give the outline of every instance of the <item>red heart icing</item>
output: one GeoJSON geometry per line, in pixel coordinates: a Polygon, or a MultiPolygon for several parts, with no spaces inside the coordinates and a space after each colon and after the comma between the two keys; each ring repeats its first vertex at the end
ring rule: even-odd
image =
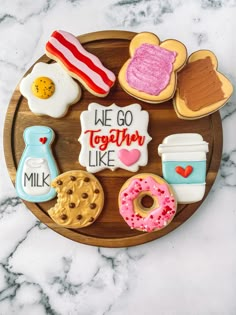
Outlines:
{"type": "Polygon", "coordinates": [[[184,168],[180,166],[176,166],[175,171],[180,175],[183,177],[187,178],[192,172],[193,171],[193,167],[189,165],[184,169],[184,168]]]}
{"type": "Polygon", "coordinates": [[[133,149],[129,151],[130,150],[124,149],[120,149],[118,153],[118,156],[122,163],[126,165],[126,166],[130,166],[132,165],[139,160],[141,154],[139,150],[137,149],[133,149]]]}
{"type": "Polygon", "coordinates": [[[42,137],[38,140],[43,144],[45,144],[47,140],[47,138],[46,137],[42,137]]]}

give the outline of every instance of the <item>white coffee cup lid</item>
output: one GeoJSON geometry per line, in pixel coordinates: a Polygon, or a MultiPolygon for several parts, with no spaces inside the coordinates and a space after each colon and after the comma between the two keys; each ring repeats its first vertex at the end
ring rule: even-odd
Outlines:
{"type": "Polygon", "coordinates": [[[201,135],[196,133],[180,133],[182,134],[177,134],[171,135],[167,137],[163,140],[163,143],[158,146],[158,153],[160,156],[165,153],[189,152],[208,152],[208,143],[204,141],[201,135]]]}

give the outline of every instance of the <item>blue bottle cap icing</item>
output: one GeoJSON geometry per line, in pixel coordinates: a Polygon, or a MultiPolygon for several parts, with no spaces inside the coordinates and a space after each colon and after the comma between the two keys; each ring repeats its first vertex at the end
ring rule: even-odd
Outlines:
{"type": "Polygon", "coordinates": [[[51,150],[51,144],[54,139],[54,131],[50,128],[46,126],[32,126],[25,129],[23,137],[26,145],[18,166],[16,177],[16,189],[19,197],[27,201],[34,202],[44,202],[53,199],[56,195],[56,191],[51,186],[51,182],[58,174],[58,169],[51,150]]]}
{"type": "Polygon", "coordinates": [[[24,139],[26,145],[35,145],[37,146],[41,144],[45,144],[48,145],[52,143],[55,135],[53,130],[51,128],[44,126],[32,126],[27,128],[26,128],[23,135],[24,139]]]}

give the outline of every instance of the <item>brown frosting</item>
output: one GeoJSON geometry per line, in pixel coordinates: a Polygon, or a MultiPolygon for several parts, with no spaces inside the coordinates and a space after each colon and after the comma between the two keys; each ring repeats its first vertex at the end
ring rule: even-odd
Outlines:
{"type": "Polygon", "coordinates": [[[216,73],[214,68],[210,57],[205,57],[207,58],[197,60],[193,62],[188,63],[183,70],[179,73],[178,78],[178,86],[180,97],[184,100],[186,105],[189,109],[193,111],[197,111],[203,108],[213,104],[224,99],[224,93],[222,90],[222,84],[216,73]]]}

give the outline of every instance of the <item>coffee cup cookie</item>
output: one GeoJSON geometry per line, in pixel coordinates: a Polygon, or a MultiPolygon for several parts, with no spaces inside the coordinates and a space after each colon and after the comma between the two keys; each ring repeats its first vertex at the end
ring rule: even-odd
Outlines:
{"type": "Polygon", "coordinates": [[[162,42],[160,40],[155,34],[147,32],[143,32],[138,34],[131,40],[129,48],[130,58],[122,67],[119,73],[118,77],[121,87],[129,94],[138,99],[148,103],[158,103],[166,101],[173,97],[176,89],[177,72],[181,70],[186,63],[187,55],[187,48],[180,42],[173,39],[169,39],[162,42]]]}
{"type": "Polygon", "coordinates": [[[170,185],[162,178],[154,174],[148,173],[140,173],[128,179],[123,185],[120,190],[119,197],[119,210],[121,215],[130,228],[139,230],[145,232],[151,232],[163,229],[171,222],[175,215],[177,210],[177,202],[173,191],[170,185]]]}
{"type": "Polygon", "coordinates": [[[175,97],[173,101],[175,110],[178,117],[182,119],[187,119],[191,120],[200,118],[208,115],[218,110],[226,104],[233,92],[233,87],[230,81],[222,74],[217,70],[218,62],[214,53],[208,50],[200,50],[193,53],[188,59],[187,64],[182,71],[180,71],[178,75],[177,90],[175,97]]]}
{"type": "Polygon", "coordinates": [[[48,210],[48,213],[53,220],[59,225],[68,228],[82,228],[92,224],[98,217],[103,209],[104,201],[104,194],[102,186],[95,176],[83,170],[72,170],[59,175],[52,181],[51,185],[56,191],[58,195],[58,200],[54,207],[48,210]]]}
{"type": "Polygon", "coordinates": [[[164,138],[162,143],[158,147],[158,153],[162,160],[162,169],[163,177],[172,187],[175,193],[178,203],[183,204],[188,204],[197,202],[203,199],[205,193],[206,185],[207,158],[206,156],[209,149],[209,145],[200,134],[194,133],[180,133],[170,135],[164,138]]]}

